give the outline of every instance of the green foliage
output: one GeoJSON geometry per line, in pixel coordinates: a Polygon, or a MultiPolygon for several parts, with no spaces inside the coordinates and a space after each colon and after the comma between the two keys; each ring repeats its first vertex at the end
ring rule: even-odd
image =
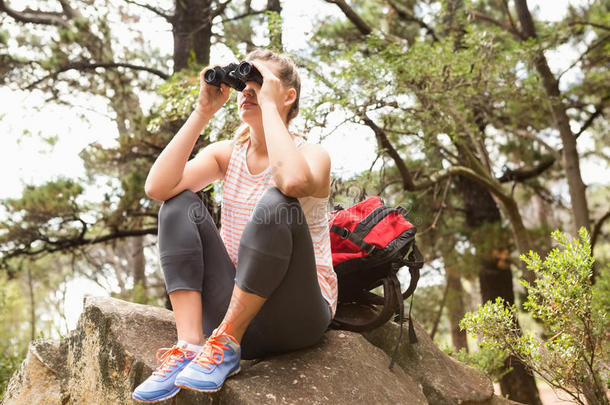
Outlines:
{"type": "Polygon", "coordinates": [[[136,303],[155,306],[162,306],[163,304],[164,297],[153,296],[149,295],[149,292],[145,286],[141,282],[137,282],[132,289],[111,294],[112,297],[136,303]]]}
{"type": "MultiPolygon", "coordinates": [[[[77,201],[84,189],[80,183],[71,179],[59,178],[48,182],[40,186],[33,186],[29,185],[24,188],[21,198],[0,200],[0,204],[8,215],[7,219],[0,223],[0,253],[10,252],[16,249],[23,251],[40,252],[44,247],[55,250],[62,239],[78,238],[84,228],[83,223],[77,215],[81,208],[77,201]]],[[[0,261],[6,266],[6,256],[1,256],[0,261]]]]}
{"type": "Polygon", "coordinates": [[[0,46],[6,46],[10,37],[10,35],[7,31],[3,30],[0,30],[0,46]]]}
{"type": "Polygon", "coordinates": [[[23,315],[23,310],[24,304],[20,293],[18,284],[14,281],[9,281],[4,277],[0,275],[0,400],[4,396],[7,384],[13,374],[18,368],[25,356],[27,348],[27,340],[23,341],[19,333],[21,320],[19,315],[23,315]]]}
{"type": "MultiPolygon", "coordinates": [[[[157,89],[157,93],[162,97],[162,101],[155,108],[148,120],[147,129],[150,133],[169,138],[163,141],[168,142],[174,134],[168,131],[167,124],[174,122],[181,122],[190,115],[195,107],[199,93],[200,87],[199,75],[203,68],[197,65],[195,61],[191,59],[187,68],[175,73],[163,84],[157,89]]],[[[232,91],[229,99],[223,108],[218,111],[204,130],[204,135],[212,140],[219,140],[231,136],[238,127],[240,123],[237,110],[236,92],[232,91]]]]}
{"type": "Polygon", "coordinates": [[[446,352],[458,360],[475,368],[491,378],[494,382],[498,382],[501,378],[512,370],[512,368],[505,368],[505,360],[509,354],[506,351],[491,347],[486,350],[480,350],[472,352],[467,352],[464,348],[457,352],[450,351],[446,352]]]}
{"type": "MultiPolygon", "coordinates": [[[[535,251],[520,257],[535,274],[536,278],[533,284],[521,281],[529,293],[524,308],[544,326],[545,334],[542,340],[530,333],[522,335],[516,325],[516,306],[508,306],[499,298],[480,307],[476,312],[467,314],[459,325],[470,334],[478,336],[482,351],[499,351],[516,356],[552,386],[566,392],[581,404],[583,395],[589,403],[604,403],[605,393],[604,381],[608,378],[607,362],[609,345],[606,336],[609,325],[607,314],[609,310],[606,279],[602,278],[602,285],[594,289],[591,282],[593,261],[588,233],[583,227],[579,232],[580,240],[570,240],[568,236],[558,231],[552,233],[553,239],[559,243],[559,247],[552,250],[543,261],[535,251]]],[[[607,268],[603,274],[607,278],[607,268]]]]}
{"type": "Polygon", "coordinates": [[[282,39],[282,19],[280,14],[274,11],[267,11],[263,14],[266,16],[269,33],[269,38],[270,42],[267,48],[275,52],[282,52],[283,50],[281,39],[282,39]]]}
{"type": "Polygon", "coordinates": [[[159,114],[151,119],[148,125],[147,130],[154,133],[159,131],[162,123],[168,120],[172,121],[186,117],[192,112],[195,106],[199,92],[199,72],[193,68],[188,69],[184,69],[174,74],[163,84],[158,88],[158,93],[163,99],[158,108],[159,114]]]}
{"type": "Polygon", "coordinates": [[[0,400],[4,397],[8,382],[14,373],[19,367],[25,356],[15,351],[13,347],[6,347],[2,352],[0,358],[0,400]]]}
{"type": "Polygon", "coordinates": [[[526,262],[529,269],[535,272],[537,277],[533,285],[525,281],[520,282],[529,292],[527,301],[524,305],[525,309],[546,326],[548,333],[572,336],[578,341],[585,341],[587,328],[583,323],[589,322],[603,329],[594,331],[594,336],[599,336],[600,332],[605,330],[607,323],[606,314],[593,310],[593,290],[591,284],[592,268],[594,260],[590,254],[591,248],[587,231],[583,228],[579,232],[581,240],[570,240],[568,236],[558,231],[553,232],[552,236],[560,245],[563,250],[553,249],[543,261],[537,253],[530,251],[529,256],[521,255],[522,260],[526,262]]]}
{"type": "Polygon", "coordinates": [[[592,312],[598,314],[608,314],[610,311],[610,266],[601,267],[600,273],[593,288],[592,307],[592,312]]]}

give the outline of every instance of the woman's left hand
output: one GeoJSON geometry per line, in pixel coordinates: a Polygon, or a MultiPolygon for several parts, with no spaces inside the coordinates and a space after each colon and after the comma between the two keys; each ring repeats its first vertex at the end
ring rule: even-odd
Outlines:
{"type": "Polygon", "coordinates": [[[246,82],[249,86],[253,88],[257,95],[257,102],[261,107],[266,104],[270,104],[276,106],[278,110],[281,110],[283,103],[283,97],[281,83],[280,79],[269,69],[263,64],[256,61],[248,61],[259,70],[263,78],[263,84],[262,86],[255,82],[251,81],[246,82]]]}

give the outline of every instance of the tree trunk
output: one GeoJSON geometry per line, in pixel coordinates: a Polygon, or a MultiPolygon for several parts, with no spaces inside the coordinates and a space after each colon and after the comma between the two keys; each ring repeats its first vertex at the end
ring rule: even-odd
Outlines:
{"type": "Polygon", "coordinates": [[[145,266],[144,243],[144,237],[132,237],[132,256],[133,260],[132,264],[134,289],[137,289],[139,295],[137,299],[142,302],[146,302],[147,295],[147,287],[145,271],[145,266]]]}
{"type": "Polygon", "coordinates": [[[27,277],[28,287],[30,306],[30,339],[33,341],[36,337],[36,315],[34,287],[32,278],[31,269],[31,264],[28,264],[27,269],[27,277]]]}
{"type": "Polygon", "coordinates": [[[186,67],[192,51],[198,65],[203,67],[209,64],[212,32],[212,0],[182,0],[180,1],[175,1],[175,12],[172,22],[172,27],[174,42],[174,52],[173,57],[175,73],[186,67]]]}
{"type": "Polygon", "coordinates": [[[441,301],[437,312],[435,318],[432,329],[429,335],[433,341],[438,330],[442,316],[443,310],[444,310],[447,299],[449,288],[449,284],[446,284],[443,293],[441,301]]]}
{"type": "MultiPolygon", "coordinates": [[[[544,88],[550,103],[554,121],[561,138],[563,146],[562,163],[568,183],[575,228],[584,227],[590,231],[589,212],[586,197],[586,192],[580,169],[576,138],[570,127],[569,121],[559,88],[557,80],[550,69],[546,58],[543,52],[539,52],[534,59],[535,66],[542,79],[544,88]]],[[[514,0],[524,39],[537,38],[535,26],[526,0],[514,0]]]]}
{"type": "Polygon", "coordinates": [[[464,318],[465,314],[464,299],[463,301],[464,292],[460,277],[456,274],[448,267],[446,267],[445,272],[448,289],[447,303],[448,317],[449,318],[452,341],[455,351],[458,351],[463,348],[468,352],[467,339],[467,333],[459,328],[459,322],[464,318]]]}
{"type": "Polygon", "coordinates": [[[610,402],[606,393],[606,386],[599,376],[597,376],[590,372],[587,372],[586,380],[582,383],[584,396],[588,405],[608,405],[610,402]]]}
{"type": "MultiPolygon", "coordinates": [[[[510,250],[507,242],[506,246],[496,246],[492,253],[485,256],[480,256],[479,280],[482,303],[501,297],[508,305],[512,305],[515,299],[509,262],[506,260],[507,254],[510,250]]],[[[499,225],[501,221],[500,211],[489,191],[477,182],[464,177],[459,177],[457,183],[463,196],[466,214],[466,223],[469,228],[474,231],[485,225],[499,225]]],[[[506,360],[506,367],[512,367],[512,371],[503,376],[499,383],[503,395],[508,395],[511,400],[529,404],[541,405],[533,374],[529,373],[522,363],[512,356],[506,360]]]]}

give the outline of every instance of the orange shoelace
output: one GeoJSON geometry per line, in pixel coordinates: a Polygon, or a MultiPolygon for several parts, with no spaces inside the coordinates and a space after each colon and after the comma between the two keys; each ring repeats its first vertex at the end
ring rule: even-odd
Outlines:
{"type": "Polygon", "coordinates": [[[172,372],[172,367],[176,367],[177,361],[184,362],[183,356],[187,359],[192,359],[198,354],[194,351],[179,347],[175,345],[171,348],[162,348],[157,350],[156,357],[157,363],[162,363],[153,373],[153,375],[164,377],[166,376],[166,372],[172,372]],[[164,351],[164,353],[159,357],[159,353],[164,351]]]}
{"type": "Polygon", "coordinates": [[[224,359],[224,353],[223,349],[227,349],[229,348],[218,339],[225,337],[234,340],[236,340],[226,332],[227,328],[227,324],[223,322],[218,328],[208,339],[204,347],[197,357],[192,361],[197,364],[210,370],[212,364],[220,364],[224,359]]]}

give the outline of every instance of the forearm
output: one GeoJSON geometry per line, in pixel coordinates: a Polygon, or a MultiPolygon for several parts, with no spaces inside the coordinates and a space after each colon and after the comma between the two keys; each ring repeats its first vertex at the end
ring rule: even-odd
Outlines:
{"type": "Polygon", "coordinates": [[[272,168],[273,177],[277,186],[285,193],[307,194],[309,190],[305,190],[311,182],[313,176],[310,168],[303,156],[298,150],[280,115],[275,104],[269,103],[261,106],[269,163],[272,168]]]}
{"type": "Polygon", "coordinates": [[[147,194],[158,192],[163,192],[169,190],[180,182],[188,159],[201,132],[210,120],[211,115],[197,111],[193,111],[181,128],[159,155],[153,164],[146,179],[145,188],[147,194]]]}

